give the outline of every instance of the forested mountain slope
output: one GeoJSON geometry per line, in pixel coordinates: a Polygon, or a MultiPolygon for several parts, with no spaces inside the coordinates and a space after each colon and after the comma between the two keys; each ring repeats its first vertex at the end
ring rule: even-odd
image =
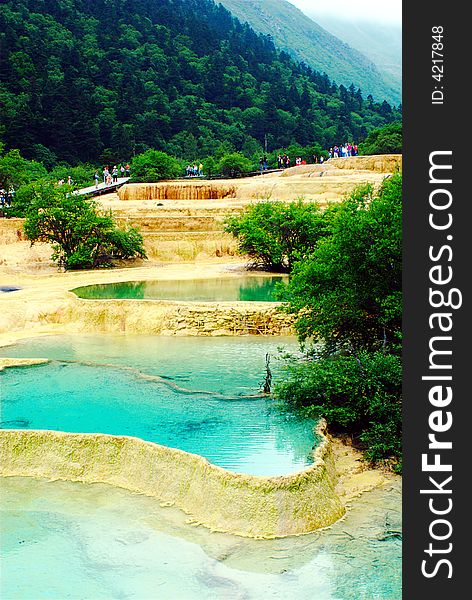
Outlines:
{"type": "Polygon", "coordinates": [[[402,83],[402,29],[401,24],[393,23],[375,23],[361,19],[355,21],[333,17],[329,18],[326,14],[317,14],[317,4],[313,2],[310,14],[317,22],[334,35],[338,37],[363,54],[375,64],[380,71],[384,80],[397,90],[401,91],[402,83]]]}
{"type": "MultiPolygon", "coordinates": [[[[343,84],[348,87],[352,83],[362,89],[366,95],[371,94],[377,99],[390,101],[398,105],[401,101],[401,82],[399,78],[394,78],[388,69],[379,70],[379,65],[365,50],[373,36],[372,26],[368,40],[362,47],[353,44],[354,34],[348,35],[350,29],[347,22],[338,33],[324,26],[306,15],[292,4],[284,0],[217,0],[241,20],[247,22],[257,31],[271,36],[277,47],[287,52],[297,59],[302,60],[316,70],[327,73],[330,78],[338,84],[343,84]]],[[[382,35],[380,31],[376,39],[380,39],[382,35]]],[[[312,10],[316,11],[316,2],[312,10]]]]}
{"type": "Polygon", "coordinates": [[[287,54],[276,51],[271,41],[235,19],[226,9],[210,0],[6,0],[0,13],[0,136],[8,148],[19,148],[26,156],[51,163],[58,159],[72,162],[123,159],[151,147],[188,159],[212,155],[222,148],[242,151],[248,155],[258,151],[266,138],[270,150],[295,142],[305,145],[316,142],[325,147],[348,140],[358,140],[373,128],[400,118],[398,112],[385,102],[377,103],[363,97],[357,88],[336,87],[327,77],[293,61],[287,54]]]}

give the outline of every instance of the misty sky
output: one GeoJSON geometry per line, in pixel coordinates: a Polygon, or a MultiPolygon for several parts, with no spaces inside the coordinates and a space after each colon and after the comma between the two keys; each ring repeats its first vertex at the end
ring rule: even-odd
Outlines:
{"type": "Polygon", "coordinates": [[[344,20],[373,21],[381,23],[396,24],[401,24],[402,6],[402,0],[389,0],[386,2],[380,0],[287,0],[308,15],[322,15],[326,17],[339,17],[344,20]]]}

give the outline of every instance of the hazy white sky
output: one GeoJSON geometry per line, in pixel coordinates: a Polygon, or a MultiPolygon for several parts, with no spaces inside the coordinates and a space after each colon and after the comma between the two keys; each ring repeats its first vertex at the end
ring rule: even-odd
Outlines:
{"type": "Polygon", "coordinates": [[[345,20],[374,21],[381,23],[400,24],[402,16],[402,0],[297,0],[287,0],[309,15],[322,15],[328,17],[340,17],[345,20]]]}

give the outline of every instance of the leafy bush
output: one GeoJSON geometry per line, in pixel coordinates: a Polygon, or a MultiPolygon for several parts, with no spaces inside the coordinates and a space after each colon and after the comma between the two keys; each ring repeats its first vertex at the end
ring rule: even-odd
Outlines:
{"type": "Polygon", "coordinates": [[[314,360],[294,361],[289,364],[285,375],[275,388],[275,396],[282,404],[285,410],[291,410],[312,418],[324,417],[333,432],[347,432],[354,436],[364,449],[366,457],[374,462],[392,458],[396,466],[396,470],[401,470],[401,426],[402,414],[401,405],[402,371],[401,358],[390,354],[361,352],[358,356],[337,356],[329,358],[318,358],[314,360]]]}
{"type": "Polygon", "coordinates": [[[252,260],[254,264],[273,271],[291,271],[296,260],[306,257],[313,251],[320,238],[327,234],[332,211],[322,212],[317,205],[304,203],[300,200],[292,203],[273,201],[262,202],[249,206],[239,215],[230,216],[226,220],[225,230],[238,239],[238,250],[241,254],[248,255],[252,260]]]}
{"type": "MultiPolygon", "coordinates": [[[[78,165],[73,167],[66,164],[61,164],[55,166],[48,176],[48,177],[53,183],[62,180],[67,181],[70,175],[74,189],[78,189],[90,186],[94,184],[94,174],[96,170],[93,165],[86,164],[78,165]]],[[[98,172],[101,178],[101,171],[98,172]]]]}
{"type": "Polygon", "coordinates": [[[219,173],[218,172],[218,164],[214,158],[210,156],[203,160],[203,172],[206,177],[210,177],[214,176],[219,173]]]}
{"type": "Polygon", "coordinates": [[[142,236],[135,228],[123,230],[117,228],[110,213],[100,214],[96,202],[73,193],[69,186],[55,187],[47,183],[40,183],[25,190],[26,219],[24,225],[25,234],[32,244],[38,241],[51,243],[54,251],[52,259],[67,270],[96,268],[113,265],[115,260],[138,257],[146,258],[142,236]],[[26,203],[27,192],[30,197],[26,203]]]}
{"type": "Polygon", "coordinates": [[[145,152],[134,157],[131,164],[131,176],[133,182],[156,182],[165,179],[172,179],[177,177],[183,172],[179,161],[165,153],[157,150],[150,149],[145,152]]]}
{"type": "Polygon", "coordinates": [[[397,175],[385,181],[376,198],[369,185],[357,190],[332,213],[330,235],[321,239],[310,256],[303,261],[296,262],[291,279],[282,297],[288,304],[287,310],[299,315],[295,325],[301,339],[311,338],[325,342],[327,353],[341,349],[349,351],[382,349],[391,352],[398,352],[401,339],[402,297],[402,175],[397,175]]]}
{"type": "Polygon", "coordinates": [[[402,126],[402,122],[394,122],[372,131],[360,146],[360,153],[365,155],[382,154],[398,154],[402,152],[403,141],[402,126]]]}
{"type": "Polygon", "coordinates": [[[402,179],[400,174],[386,180],[376,197],[370,185],[359,188],[331,213],[328,234],[321,237],[311,254],[295,263],[289,283],[280,295],[287,302],[285,309],[296,314],[295,326],[301,340],[316,340],[316,356],[290,362],[285,376],[274,392],[286,409],[295,410],[312,417],[325,417],[332,430],[350,433],[362,444],[367,458],[375,462],[392,458],[395,470],[401,471],[401,332],[402,298],[401,285],[402,179]]]}
{"type": "Polygon", "coordinates": [[[236,152],[236,153],[225,154],[220,160],[218,167],[220,172],[226,177],[235,177],[252,170],[252,166],[251,161],[242,154],[236,152]]]}
{"type": "Polygon", "coordinates": [[[21,185],[30,183],[47,176],[47,172],[44,166],[37,162],[28,160],[23,157],[18,149],[13,149],[0,157],[0,188],[8,191],[18,189],[21,185]]]}

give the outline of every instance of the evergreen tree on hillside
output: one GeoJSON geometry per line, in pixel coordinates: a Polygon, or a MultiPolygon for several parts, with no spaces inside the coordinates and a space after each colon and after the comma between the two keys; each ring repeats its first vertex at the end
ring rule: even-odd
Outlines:
{"type": "Polygon", "coordinates": [[[263,146],[266,134],[272,149],[296,143],[317,143],[324,147],[360,138],[363,134],[400,118],[398,111],[385,103],[365,102],[358,90],[337,88],[326,76],[296,63],[285,53],[277,51],[269,38],[258,35],[248,26],[234,19],[225,8],[209,0],[8,0],[3,2],[0,17],[0,134],[8,149],[19,148],[26,158],[88,162],[130,159],[132,155],[154,148],[190,160],[214,154],[222,143],[230,146],[234,151],[263,146]]]}

